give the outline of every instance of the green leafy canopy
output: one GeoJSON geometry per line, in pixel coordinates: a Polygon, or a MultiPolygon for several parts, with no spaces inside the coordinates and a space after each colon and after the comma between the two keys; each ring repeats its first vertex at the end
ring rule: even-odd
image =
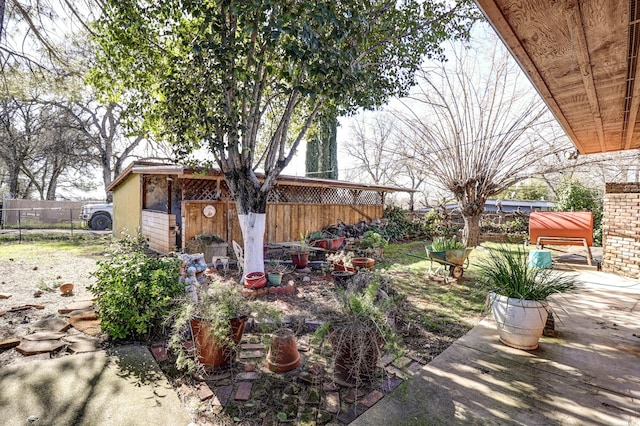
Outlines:
{"type": "Polygon", "coordinates": [[[361,107],[370,108],[383,104],[390,96],[405,94],[414,82],[414,73],[424,56],[441,56],[440,42],[451,37],[466,37],[477,14],[470,1],[373,1],[367,0],[306,2],[294,0],[210,1],[169,0],[161,2],[107,0],[102,19],[96,23],[97,41],[101,47],[91,80],[102,92],[134,107],[142,118],[140,124],[173,143],[177,157],[184,158],[200,147],[208,147],[236,193],[248,190],[232,179],[238,171],[263,192],[268,191],[280,171],[286,166],[316,114],[328,106],[344,114],[361,107]],[[250,172],[260,162],[268,177],[260,185],[250,172]],[[260,157],[256,153],[256,146],[264,147],[260,157]],[[293,118],[302,125],[291,126],[293,118]]]}

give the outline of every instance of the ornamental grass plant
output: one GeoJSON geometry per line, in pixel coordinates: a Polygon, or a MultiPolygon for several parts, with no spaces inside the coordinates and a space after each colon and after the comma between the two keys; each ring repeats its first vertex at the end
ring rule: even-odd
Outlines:
{"type": "Polygon", "coordinates": [[[566,292],[575,288],[575,281],[573,277],[548,269],[537,268],[529,265],[528,260],[528,251],[519,245],[515,251],[504,246],[499,248],[490,250],[489,257],[481,266],[481,275],[482,281],[489,291],[505,297],[541,301],[553,294],[566,292]]]}

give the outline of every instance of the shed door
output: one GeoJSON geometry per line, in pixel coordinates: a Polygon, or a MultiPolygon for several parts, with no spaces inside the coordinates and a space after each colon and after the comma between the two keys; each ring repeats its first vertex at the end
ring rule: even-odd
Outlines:
{"type": "Polygon", "coordinates": [[[182,233],[183,237],[182,244],[183,251],[188,241],[198,234],[217,234],[229,243],[229,203],[224,201],[182,201],[182,233]]]}

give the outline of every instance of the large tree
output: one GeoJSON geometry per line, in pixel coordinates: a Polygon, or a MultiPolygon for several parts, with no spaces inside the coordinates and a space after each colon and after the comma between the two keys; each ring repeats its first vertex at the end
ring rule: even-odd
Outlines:
{"type": "Polygon", "coordinates": [[[171,141],[180,159],[203,147],[209,151],[222,172],[236,201],[245,247],[245,271],[260,271],[264,269],[262,252],[267,198],[280,172],[290,161],[317,114],[330,102],[337,107],[339,113],[382,104],[392,95],[404,95],[414,82],[414,74],[424,55],[439,55],[439,42],[449,37],[466,35],[474,11],[467,0],[452,1],[386,0],[317,1],[279,0],[226,0],[201,2],[174,0],[159,2],[107,0],[103,17],[97,24],[98,40],[102,48],[93,81],[103,92],[138,108],[147,128],[171,141]],[[255,172],[257,167],[264,169],[264,178],[259,179],[255,172]]]}
{"type": "Polygon", "coordinates": [[[464,220],[463,240],[469,246],[478,246],[480,231],[479,223],[486,199],[531,176],[555,171],[566,167],[564,152],[571,150],[572,146],[566,138],[549,131],[556,125],[545,106],[515,63],[497,40],[492,41],[493,48],[484,48],[461,46],[453,49],[451,63],[434,63],[419,72],[420,81],[414,94],[405,102],[406,110],[398,115],[407,127],[407,143],[418,142],[412,144],[417,154],[413,159],[418,167],[429,172],[440,186],[452,192],[460,207],[464,220]]]}

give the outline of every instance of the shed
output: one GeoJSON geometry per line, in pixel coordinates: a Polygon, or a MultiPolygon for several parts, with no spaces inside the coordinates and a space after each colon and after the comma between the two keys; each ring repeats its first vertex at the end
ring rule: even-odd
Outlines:
{"type": "MultiPolygon", "coordinates": [[[[139,227],[143,235],[149,238],[150,248],[161,253],[167,253],[177,248],[183,250],[191,239],[199,234],[217,234],[229,243],[242,240],[235,202],[232,200],[223,174],[216,170],[205,171],[188,168],[181,165],[140,162],[134,162],[125,169],[106,189],[113,192],[114,213],[113,218],[113,231],[115,236],[121,236],[123,231],[132,232],[139,227]]],[[[351,224],[364,220],[371,221],[382,217],[386,194],[411,190],[395,187],[361,184],[343,181],[281,175],[269,196],[266,214],[265,242],[274,243],[300,240],[301,235],[341,221],[351,224]]]]}

